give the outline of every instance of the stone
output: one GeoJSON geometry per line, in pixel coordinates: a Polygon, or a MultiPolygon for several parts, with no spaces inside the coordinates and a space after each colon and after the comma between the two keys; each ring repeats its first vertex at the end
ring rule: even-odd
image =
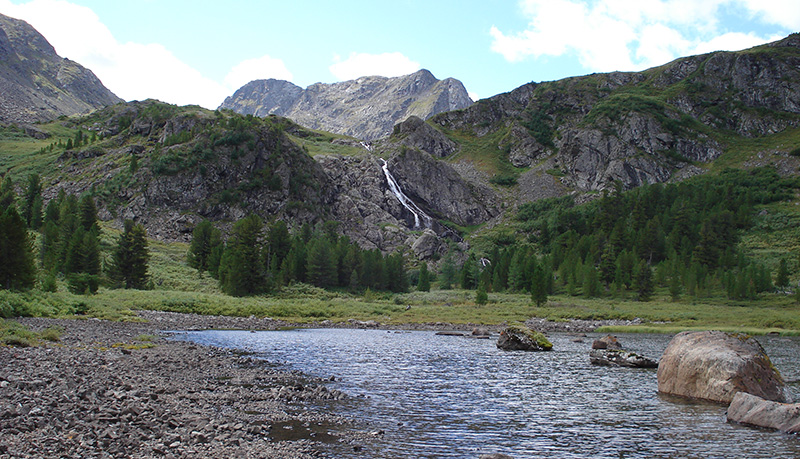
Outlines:
{"type": "Polygon", "coordinates": [[[745,392],[770,400],[781,402],[788,402],[790,397],[782,377],[773,366],[761,345],[756,339],[747,335],[727,333],[716,331],[704,331],[700,332],[683,332],[676,335],[671,341],[665,350],[658,367],[658,391],[665,394],[729,404],[737,392],[745,392]]]}
{"type": "Polygon", "coordinates": [[[590,360],[591,364],[603,366],[618,366],[634,368],[658,368],[658,362],[654,360],[644,357],[634,352],[617,349],[592,349],[590,352],[590,360]]]}
{"type": "Polygon", "coordinates": [[[592,343],[592,349],[600,349],[621,350],[622,346],[616,337],[611,335],[608,335],[604,337],[596,340],[592,343]]]}
{"type": "Polygon", "coordinates": [[[782,431],[788,433],[800,433],[800,403],[789,404],[766,400],[757,396],[743,392],[738,392],[734,397],[727,411],[727,420],[731,422],[782,431]]]}
{"type": "Polygon", "coordinates": [[[547,351],[552,350],[553,345],[546,337],[545,335],[537,331],[532,330],[526,327],[518,326],[516,327],[508,327],[501,331],[496,345],[499,349],[508,350],[539,351],[547,351]]]}

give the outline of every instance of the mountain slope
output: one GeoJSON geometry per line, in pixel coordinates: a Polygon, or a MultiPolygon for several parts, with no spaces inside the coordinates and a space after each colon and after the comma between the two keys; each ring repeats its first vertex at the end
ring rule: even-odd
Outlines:
{"type": "Polygon", "coordinates": [[[61,58],[43,36],[27,23],[23,21],[0,15],[0,122],[4,123],[48,121],[62,115],[70,115],[83,113],[123,101],[104,86],[91,71],[68,59],[61,58]]]}
{"type": "MultiPolygon", "coordinates": [[[[516,197],[524,201],[571,191],[594,192],[607,188],[617,180],[627,189],[646,183],[664,182],[701,173],[719,158],[754,139],[767,139],[779,133],[791,133],[800,126],[800,35],[794,34],[778,42],[738,52],[718,52],[684,58],[643,72],[598,74],[543,83],[531,83],[504,94],[480,101],[466,109],[437,115],[427,122],[457,146],[447,161],[471,164],[491,176],[509,175],[518,182],[516,197]]],[[[421,141],[404,141],[405,146],[426,150],[421,141]]],[[[799,145],[784,144],[783,155],[799,145]]]]}
{"type": "Polygon", "coordinates": [[[441,112],[464,108],[473,104],[462,83],[452,78],[437,80],[428,70],[421,70],[409,75],[391,78],[372,76],[331,84],[318,83],[303,89],[287,81],[270,79],[253,81],[245,85],[224,101],[220,108],[231,109],[239,113],[260,116],[273,114],[287,117],[304,126],[350,136],[365,140],[372,140],[388,136],[396,123],[413,115],[425,119],[441,112]]]}

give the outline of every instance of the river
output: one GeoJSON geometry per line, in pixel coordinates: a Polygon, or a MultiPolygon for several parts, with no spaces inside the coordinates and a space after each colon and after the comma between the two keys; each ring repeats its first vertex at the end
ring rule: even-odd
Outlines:
{"type": "MultiPolygon", "coordinates": [[[[360,453],[333,450],[333,457],[408,458],[476,458],[481,454],[502,453],[518,458],[800,458],[800,437],[726,423],[724,406],[675,399],[657,394],[656,370],[590,366],[588,355],[594,334],[575,342],[575,335],[551,334],[554,351],[539,353],[498,351],[494,341],[448,336],[422,331],[301,329],[286,331],[201,331],[180,333],[175,337],[207,345],[246,350],[267,360],[313,376],[337,379],[329,385],[352,396],[338,409],[364,423],[365,429],[386,431],[360,453]]],[[[770,336],[758,338],[797,396],[800,377],[800,339],[770,336]]],[[[658,359],[672,336],[623,334],[617,336],[625,348],[658,359]]]]}

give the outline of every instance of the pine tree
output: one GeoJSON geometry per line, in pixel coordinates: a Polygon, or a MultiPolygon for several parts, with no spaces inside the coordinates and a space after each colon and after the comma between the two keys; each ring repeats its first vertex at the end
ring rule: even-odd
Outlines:
{"type": "Polygon", "coordinates": [[[131,220],[125,220],[123,232],[118,239],[117,245],[112,252],[109,277],[119,285],[127,289],[145,289],[149,278],[148,272],[149,252],[145,228],[140,224],[136,224],[131,220]]]}
{"type": "Polygon", "coordinates": [[[591,298],[600,296],[601,287],[597,271],[593,265],[587,264],[585,268],[583,279],[583,292],[584,296],[591,298]]]}
{"type": "Polygon", "coordinates": [[[440,272],[440,284],[439,288],[445,290],[452,289],[454,283],[456,279],[456,270],[455,265],[452,258],[452,254],[448,253],[445,258],[442,265],[440,272]]]}

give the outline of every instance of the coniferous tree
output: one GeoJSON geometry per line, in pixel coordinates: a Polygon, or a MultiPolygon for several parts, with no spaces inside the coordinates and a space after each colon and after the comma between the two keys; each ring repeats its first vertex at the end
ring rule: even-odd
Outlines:
{"type": "Polygon", "coordinates": [[[426,292],[430,291],[431,284],[429,274],[428,267],[426,262],[422,262],[420,266],[419,274],[419,278],[417,287],[417,291],[426,292]]]}
{"type": "Polygon", "coordinates": [[[455,265],[452,258],[452,254],[448,253],[445,257],[441,268],[440,277],[440,289],[447,290],[451,289],[456,279],[456,270],[455,265]]]}
{"type": "Polygon", "coordinates": [[[537,307],[540,307],[546,304],[548,296],[548,274],[546,268],[543,264],[539,264],[536,268],[534,272],[531,287],[531,300],[536,303],[537,307]]]}
{"type": "Polygon", "coordinates": [[[119,285],[125,288],[140,289],[145,289],[149,278],[148,272],[149,252],[145,228],[140,224],[136,224],[131,220],[125,220],[123,233],[119,237],[117,245],[112,252],[109,277],[119,285]]]}
{"type": "Polygon", "coordinates": [[[219,279],[223,291],[234,296],[245,296],[259,294],[267,290],[268,285],[262,257],[262,249],[263,223],[257,215],[250,215],[238,221],[234,224],[229,241],[224,250],[220,264],[219,279]]]}
{"type": "Polygon", "coordinates": [[[646,262],[640,261],[636,271],[636,282],[637,300],[643,302],[651,301],[650,300],[654,292],[654,288],[652,276],[652,269],[646,262]]]}
{"type": "Polygon", "coordinates": [[[485,305],[488,301],[488,295],[484,287],[480,285],[477,288],[476,292],[476,296],[475,303],[481,305],[485,305]]]}
{"type": "Polygon", "coordinates": [[[333,287],[337,284],[338,278],[336,264],[330,242],[327,237],[317,237],[312,240],[308,250],[307,265],[307,278],[310,283],[318,287],[325,288],[333,287]]]}
{"type": "Polygon", "coordinates": [[[25,192],[24,199],[22,203],[22,217],[29,228],[37,230],[40,228],[42,221],[42,213],[43,207],[41,193],[42,188],[38,174],[30,174],[28,180],[28,185],[25,192]]]}
{"type": "Polygon", "coordinates": [[[194,229],[192,233],[192,238],[187,255],[187,261],[190,266],[202,272],[205,271],[211,272],[218,269],[221,252],[222,242],[220,230],[214,227],[212,223],[207,220],[202,220],[194,229]]]}
{"type": "Polygon", "coordinates": [[[34,260],[32,243],[29,238],[26,224],[13,205],[11,205],[4,209],[0,209],[0,258],[0,289],[25,290],[34,286],[36,278],[36,268],[34,260]]]}
{"type": "Polygon", "coordinates": [[[776,287],[783,289],[787,288],[789,284],[789,276],[786,259],[782,258],[780,262],[775,283],[776,287]]]}

